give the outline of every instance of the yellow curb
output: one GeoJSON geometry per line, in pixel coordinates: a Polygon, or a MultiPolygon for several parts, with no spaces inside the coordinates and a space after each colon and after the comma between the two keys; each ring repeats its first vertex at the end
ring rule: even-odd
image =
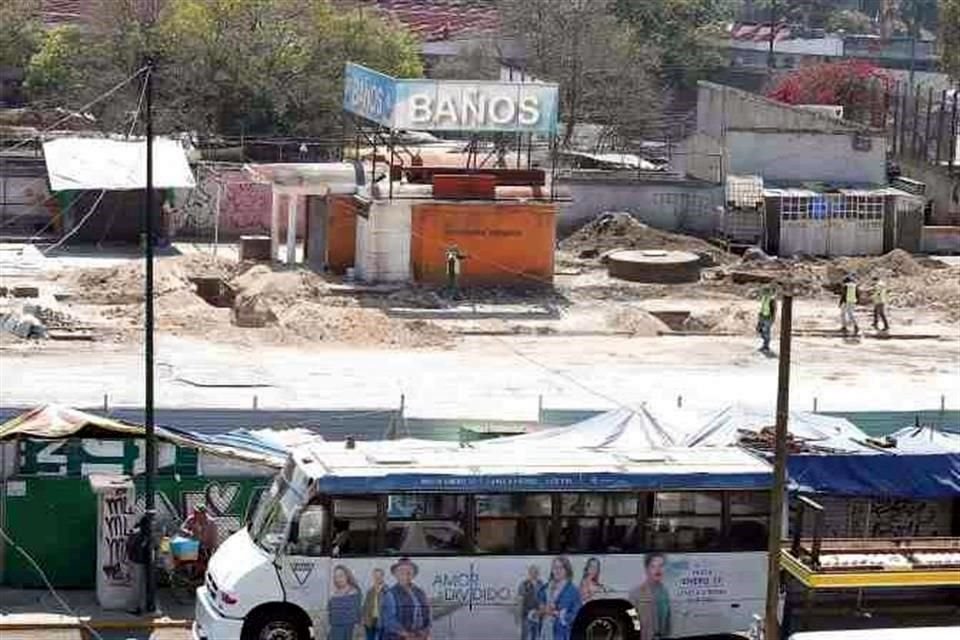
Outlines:
{"type": "Polygon", "coordinates": [[[9,630],[56,629],[82,629],[86,627],[108,630],[139,629],[192,628],[193,621],[185,619],[163,619],[161,620],[135,620],[129,621],[113,620],[62,622],[6,622],[0,621],[0,631],[9,630]]]}

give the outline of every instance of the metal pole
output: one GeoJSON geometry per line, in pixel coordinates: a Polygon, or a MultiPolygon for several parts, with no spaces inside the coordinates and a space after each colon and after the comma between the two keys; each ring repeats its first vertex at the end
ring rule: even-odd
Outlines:
{"type": "Polygon", "coordinates": [[[914,159],[917,155],[918,130],[920,106],[920,90],[918,86],[913,92],[913,99],[914,103],[912,132],[910,153],[914,159]]]}
{"type": "Polygon", "coordinates": [[[154,480],[156,472],[156,450],[154,416],[154,297],[153,230],[153,135],[152,104],[154,61],[148,57],[145,81],[146,164],[145,212],[144,228],[145,232],[145,380],[145,404],[144,408],[145,424],[145,472],[144,485],[145,507],[145,523],[151,542],[144,574],[146,583],[145,608],[148,614],[156,612],[156,590],[154,564],[153,531],[155,510],[154,480]]]}
{"type": "Polygon", "coordinates": [[[776,30],[775,25],[777,6],[776,0],[772,0],[770,10],[770,23],[769,48],[767,65],[768,63],[768,72],[771,76],[775,66],[775,36],[776,30]]]}
{"type": "Polygon", "coordinates": [[[949,148],[950,163],[948,166],[948,173],[952,173],[954,169],[954,164],[957,162],[958,146],[955,141],[960,129],[960,119],[958,119],[958,104],[960,104],[960,86],[953,95],[953,101],[951,123],[950,131],[947,137],[949,148]]]}
{"type": "Polygon", "coordinates": [[[925,162],[929,160],[930,132],[930,122],[932,114],[933,94],[933,88],[931,85],[928,89],[926,116],[924,131],[923,146],[923,151],[922,158],[925,162]]]}
{"type": "Polygon", "coordinates": [[[898,140],[898,135],[901,122],[900,109],[900,85],[899,81],[895,83],[893,97],[894,103],[892,129],[893,129],[892,144],[892,152],[894,157],[898,156],[899,149],[898,140]]]}
{"type": "Polygon", "coordinates": [[[782,305],[777,402],[775,432],[774,484],[771,499],[770,520],[768,546],[768,566],[765,621],[764,626],[764,640],[779,640],[780,632],[778,619],[780,576],[780,552],[783,529],[783,516],[786,487],[786,478],[790,363],[791,353],[792,313],[793,298],[791,294],[785,294],[782,305]]]}
{"type": "Polygon", "coordinates": [[[947,90],[943,89],[941,94],[941,98],[938,111],[937,120],[935,158],[935,165],[940,166],[942,145],[944,137],[944,117],[946,112],[947,90]]]}
{"type": "Polygon", "coordinates": [[[219,242],[219,221],[221,204],[222,190],[222,184],[219,180],[219,175],[217,178],[217,191],[215,201],[214,233],[214,238],[213,255],[216,256],[219,242]]]}

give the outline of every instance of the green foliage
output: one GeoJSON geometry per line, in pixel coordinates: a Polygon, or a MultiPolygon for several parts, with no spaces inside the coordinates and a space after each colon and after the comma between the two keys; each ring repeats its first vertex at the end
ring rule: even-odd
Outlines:
{"type": "Polygon", "coordinates": [[[32,54],[36,51],[39,44],[41,30],[39,22],[35,18],[39,4],[38,0],[1,0],[0,5],[0,68],[19,69],[24,67],[32,54]]]}
{"type": "Polygon", "coordinates": [[[939,20],[940,27],[939,40],[941,55],[941,67],[943,71],[956,79],[960,80],[960,0],[941,0],[939,20]]]}
{"type": "MultiPolygon", "coordinates": [[[[320,135],[339,129],[343,66],[349,59],[391,74],[418,77],[422,72],[416,43],[407,32],[372,13],[335,11],[326,0],[169,0],[153,22],[144,22],[137,10],[137,0],[102,0],[93,25],[83,30],[52,30],[44,39],[40,50],[29,63],[27,83],[31,98],[77,107],[139,69],[147,52],[157,60],[155,106],[160,129],[189,129],[203,133],[244,134],[294,133],[320,135]]],[[[107,128],[113,128],[129,117],[140,93],[136,85],[118,94],[119,99],[94,112],[107,128]]]]}
{"type": "Polygon", "coordinates": [[[638,41],[654,47],[659,53],[661,77],[670,84],[690,85],[711,72],[726,62],[715,44],[724,36],[724,24],[733,19],[737,3],[733,0],[614,0],[613,7],[618,16],[634,27],[638,41]]]}
{"type": "Polygon", "coordinates": [[[827,29],[832,32],[844,32],[850,34],[872,34],[877,30],[877,26],[871,18],[862,12],[854,10],[843,10],[831,14],[827,20],[827,29]]]}
{"type": "Polygon", "coordinates": [[[561,117],[566,125],[565,144],[570,141],[576,125],[586,122],[605,126],[604,135],[622,141],[642,135],[648,124],[657,120],[656,81],[647,73],[657,56],[637,38],[632,27],[619,21],[615,15],[599,8],[596,0],[501,0],[501,14],[507,34],[520,40],[528,52],[528,71],[536,77],[559,83],[561,117]]]}

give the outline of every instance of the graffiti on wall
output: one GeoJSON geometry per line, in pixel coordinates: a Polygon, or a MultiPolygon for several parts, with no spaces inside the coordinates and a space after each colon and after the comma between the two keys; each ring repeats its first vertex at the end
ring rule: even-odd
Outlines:
{"type": "Polygon", "coordinates": [[[272,188],[266,184],[247,182],[227,182],[223,187],[220,209],[221,221],[221,228],[230,234],[238,235],[242,234],[269,233],[270,229],[272,206],[272,188]]]}
{"type": "Polygon", "coordinates": [[[126,556],[126,538],[130,528],[128,518],[131,514],[130,492],[128,488],[116,488],[103,495],[103,505],[101,515],[102,544],[103,548],[101,557],[102,561],[101,569],[104,575],[111,584],[120,585],[129,585],[132,581],[132,573],[130,564],[126,556]]]}
{"type": "MultiPolygon", "coordinates": [[[[74,476],[86,477],[93,473],[112,473],[124,475],[130,475],[143,472],[145,457],[141,441],[133,439],[116,439],[112,440],[85,438],[60,440],[24,439],[20,441],[20,456],[19,475],[74,476]]],[[[191,450],[178,447],[168,443],[159,443],[157,449],[158,472],[171,471],[176,468],[182,473],[196,473],[196,457],[191,450]]]]}
{"type": "MultiPolygon", "coordinates": [[[[241,528],[251,516],[262,494],[267,488],[268,479],[249,480],[244,482],[231,480],[212,480],[203,481],[197,478],[198,482],[174,484],[167,486],[159,486],[155,494],[155,501],[157,509],[156,522],[158,529],[168,535],[176,533],[183,522],[198,503],[206,505],[208,517],[216,524],[221,541],[241,528]],[[251,482],[259,483],[254,486],[251,482]]],[[[145,500],[142,490],[138,490],[135,510],[137,514],[143,513],[145,500]]]]}
{"type": "Polygon", "coordinates": [[[891,498],[889,499],[877,499],[871,503],[871,537],[924,537],[940,535],[945,535],[948,531],[938,530],[939,510],[939,504],[933,501],[900,499],[891,498]]]}

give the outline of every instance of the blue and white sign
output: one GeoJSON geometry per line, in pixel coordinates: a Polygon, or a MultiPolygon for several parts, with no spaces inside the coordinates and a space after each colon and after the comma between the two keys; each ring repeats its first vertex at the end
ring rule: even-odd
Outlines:
{"type": "Polygon", "coordinates": [[[556,132],[558,113],[558,85],[535,82],[530,83],[467,81],[441,81],[417,79],[395,79],[351,63],[346,67],[345,108],[352,113],[395,129],[465,131],[531,132],[549,134],[556,132]]]}
{"type": "Polygon", "coordinates": [[[393,127],[393,116],[396,99],[396,79],[357,64],[347,63],[345,72],[344,95],[344,108],[348,111],[362,117],[388,127],[393,127]]]}

